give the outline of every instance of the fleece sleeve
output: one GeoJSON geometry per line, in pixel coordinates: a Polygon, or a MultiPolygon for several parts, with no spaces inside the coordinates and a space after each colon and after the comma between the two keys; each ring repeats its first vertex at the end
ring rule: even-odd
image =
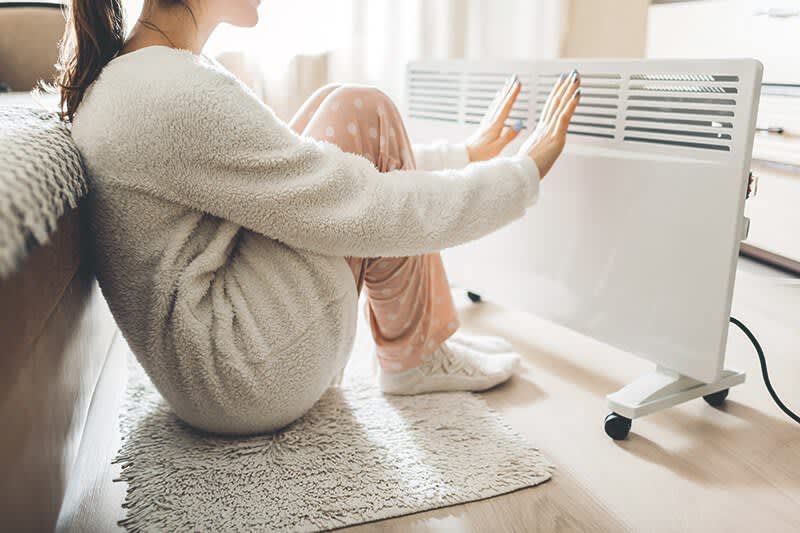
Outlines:
{"type": "Polygon", "coordinates": [[[186,85],[179,96],[153,114],[146,132],[137,132],[138,143],[155,143],[145,151],[156,155],[149,168],[160,170],[142,173],[140,186],[153,195],[211,214],[300,249],[326,255],[368,257],[414,255],[438,250],[479,238],[521,216],[538,197],[539,173],[532,159],[522,156],[472,164],[460,170],[379,172],[364,158],[344,152],[334,145],[299,137],[235,79],[219,74],[186,85]]]}
{"type": "Polygon", "coordinates": [[[467,166],[470,162],[466,144],[450,144],[444,141],[439,141],[428,145],[416,144],[412,146],[417,168],[423,170],[461,169],[467,166]]]}

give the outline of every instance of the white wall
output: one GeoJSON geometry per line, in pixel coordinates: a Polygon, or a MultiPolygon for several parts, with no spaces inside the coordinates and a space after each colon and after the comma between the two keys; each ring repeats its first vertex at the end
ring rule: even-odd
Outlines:
{"type": "Polygon", "coordinates": [[[650,0],[568,0],[569,5],[566,32],[563,38],[561,55],[565,57],[611,57],[615,58],[636,57],[644,57],[646,48],[647,17],[650,0]]]}

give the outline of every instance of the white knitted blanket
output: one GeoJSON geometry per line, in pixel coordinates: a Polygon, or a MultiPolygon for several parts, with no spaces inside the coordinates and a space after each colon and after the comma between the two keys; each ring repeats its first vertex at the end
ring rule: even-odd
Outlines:
{"type": "Polygon", "coordinates": [[[70,208],[75,208],[87,191],[87,184],[80,154],[73,142],[68,128],[53,112],[22,106],[0,106],[0,278],[6,277],[15,270],[33,245],[46,243],[56,227],[58,219],[70,208]]]}

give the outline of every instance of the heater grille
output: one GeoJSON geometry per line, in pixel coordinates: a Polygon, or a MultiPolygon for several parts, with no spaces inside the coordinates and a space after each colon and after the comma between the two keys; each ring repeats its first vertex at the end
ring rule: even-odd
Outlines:
{"type": "MultiPolygon", "coordinates": [[[[594,142],[633,145],[662,145],[677,149],[732,152],[740,87],[740,76],[722,73],[632,73],[610,70],[605,72],[582,71],[582,97],[568,130],[570,135],[594,138],[594,142]]],[[[497,92],[514,73],[513,66],[484,67],[474,70],[457,63],[444,63],[438,69],[436,63],[411,64],[408,73],[408,115],[412,118],[464,125],[478,125],[497,92]]],[[[551,67],[538,72],[515,72],[524,85],[509,117],[508,126],[520,120],[525,128],[534,126],[541,116],[547,96],[562,73],[551,67]]]]}
{"type": "Polygon", "coordinates": [[[428,69],[410,69],[408,73],[408,109],[410,117],[414,118],[459,123],[460,107],[460,87],[462,83],[462,73],[455,71],[428,69]]]}
{"type": "MultiPolygon", "coordinates": [[[[454,70],[419,69],[411,68],[408,73],[408,115],[413,118],[474,125],[480,123],[496,94],[501,89],[512,74],[504,72],[461,72],[454,70]]],[[[524,129],[528,127],[531,75],[517,74],[523,87],[513,106],[507,122],[509,126],[521,120],[524,129]]]]}
{"type": "Polygon", "coordinates": [[[737,103],[739,76],[720,74],[631,74],[628,86],[623,142],[658,144],[686,148],[730,152],[733,139],[732,132],[736,115],[735,110],[737,103]]]}

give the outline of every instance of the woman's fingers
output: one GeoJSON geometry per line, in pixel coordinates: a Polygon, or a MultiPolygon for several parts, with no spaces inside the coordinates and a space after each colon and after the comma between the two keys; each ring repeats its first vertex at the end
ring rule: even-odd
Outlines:
{"type": "Polygon", "coordinates": [[[516,129],[515,127],[505,126],[501,131],[495,141],[491,142],[491,149],[493,156],[498,156],[506,147],[510,143],[518,136],[521,129],[516,129]]]}
{"type": "Polygon", "coordinates": [[[579,104],[581,91],[578,89],[572,92],[572,95],[569,100],[565,102],[562,110],[558,117],[556,125],[555,134],[561,137],[566,137],[567,130],[578,104],[579,104]]]}
{"type": "Polygon", "coordinates": [[[549,94],[539,120],[540,123],[547,124],[550,120],[553,107],[557,99],[557,95],[562,91],[565,85],[567,77],[567,74],[562,74],[554,85],[549,94]]]}
{"type": "Polygon", "coordinates": [[[503,87],[497,91],[484,116],[481,122],[481,126],[485,126],[488,127],[493,124],[494,117],[495,117],[501,104],[504,100],[512,84],[514,83],[516,76],[511,76],[506,81],[503,87]]]}
{"type": "Polygon", "coordinates": [[[499,107],[499,109],[494,119],[494,124],[497,126],[498,130],[502,128],[506,121],[521,90],[521,84],[515,75],[514,80],[506,96],[499,107]]]}
{"type": "Polygon", "coordinates": [[[521,128],[510,127],[506,126],[501,132],[499,138],[499,142],[501,146],[501,150],[503,148],[513,141],[519,134],[521,128]]]}
{"type": "Polygon", "coordinates": [[[575,70],[568,78],[567,82],[554,103],[549,121],[546,125],[547,128],[552,130],[562,115],[565,108],[571,105],[574,96],[580,88],[580,79],[579,75],[575,70]]]}
{"type": "Polygon", "coordinates": [[[563,73],[549,95],[546,108],[547,113],[543,115],[543,121],[547,124],[551,122],[553,116],[558,113],[559,105],[562,96],[565,90],[568,88],[571,78],[569,73],[563,73]]]}
{"type": "Polygon", "coordinates": [[[523,144],[520,151],[533,159],[536,164],[542,178],[547,174],[560,155],[565,145],[569,124],[580,101],[580,76],[574,70],[569,77],[557,83],[548,99],[543,115],[536,133],[528,138],[523,144]]]}
{"type": "Polygon", "coordinates": [[[569,100],[579,84],[579,76],[576,70],[573,69],[568,75],[557,94],[554,95],[553,107],[551,109],[551,114],[549,118],[549,122],[557,118],[563,109],[563,107],[569,100]]]}
{"type": "Polygon", "coordinates": [[[566,74],[559,82],[558,86],[553,90],[550,96],[550,104],[547,116],[543,117],[546,127],[550,125],[554,119],[558,117],[563,107],[569,100],[580,85],[580,75],[574,68],[570,73],[566,74]]]}
{"type": "Polygon", "coordinates": [[[562,109],[569,104],[574,94],[579,90],[580,86],[580,75],[577,71],[573,71],[572,75],[570,77],[563,93],[560,100],[559,104],[562,109]]]}
{"type": "Polygon", "coordinates": [[[521,84],[515,74],[507,83],[503,90],[499,94],[500,98],[495,105],[490,108],[485,116],[486,121],[484,125],[495,136],[499,134],[521,90],[521,84]]]}
{"type": "MultiPolygon", "coordinates": [[[[471,161],[485,160],[496,156],[511,142],[517,137],[522,128],[522,122],[518,121],[511,127],[505,125],[513,109],[514,104],[522,89],[519,79],[516,75],[507,81],[503,88],[496,94],[485,115],[478,130],[466,142],[471,161]]],[[[546,102],[536,130],[523,145],[522,153],[531,154],[535,152],[538,158],[537,162],[542,164],[541,168],[548,169],[552,162],[549,158],[554,152],[537,145],[539,139],[546,137],[552,138],[553,134],[566,131],[566,125],[562,128],[558,125],[565,120],[568,126],[578,101],[573,101],[581,81],[576,70],[572,72],[561,76],[554,86],[546,102]]]]}
{"type": "Polygon", "coordinates": [[[514,139],[522,128],[522,121],[517,121],[512,128],[505,128],[505,123],[521,90],[521,83],[515,74],[506,81],[505,85],[496,95],[483,118],[477,130],[466,142],[467,149],[471,161],[485,160],[490,159],[498,155],[506,145],[514,139]]]}
{"type": "Polygon", "coordinates": [[[495,114],[503,95],[507,89],[508,84],[509,82],[507,81],[505,86],[498,91],[495,95],[481,121],[480,127],[488,127],[492,116],[495,114]]]}

